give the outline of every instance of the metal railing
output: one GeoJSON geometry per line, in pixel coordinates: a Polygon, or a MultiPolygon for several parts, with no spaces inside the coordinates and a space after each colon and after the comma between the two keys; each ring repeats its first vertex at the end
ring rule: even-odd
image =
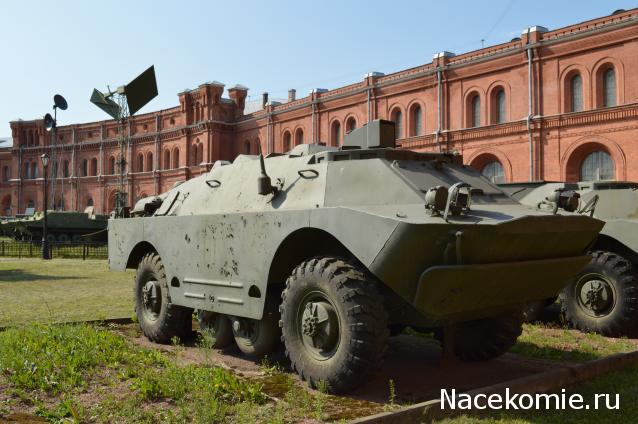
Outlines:
{"type": "MultiPolygon", "coordinates": [[[[102,242],[68,242],[54,241],[49,243],[49,256],[51,259],[56,258],[97,259],[108,259],[108,248],[106,243],[102,242]]],[[[0,257],[31,258],[42,257],[42,247],[40,242],[17,241],[11,240],[2,240],[0,243],[0,257]]]]}

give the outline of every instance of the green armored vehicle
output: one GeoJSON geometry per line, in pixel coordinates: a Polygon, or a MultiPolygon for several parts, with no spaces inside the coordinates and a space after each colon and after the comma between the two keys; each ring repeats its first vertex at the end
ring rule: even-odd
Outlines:
{"type": "Polygon", "coordinates": [[[217,161],[208,173],[177,186],[165,194],[138,201],[130,218],[109,220],[109,259],[112,270],[136,268],[135,293],[137,315],[144,335],[157,342],[167,342],[191,329],[191,313],[197,309],[200,326],[215,348],[236,344],[247,356],[259,357],[274,351],[282,340],[293,368],[313,386],[322,380],[331,392],[345,392],[362,383],[380,366],[391,325],[407,325],[432,329],[443,340],[444,350],[466,360],[487,360],[508,351],[521,333],[523,303],[556,295],[569,279],[590,261],[585,251],[604,224],[587,216],[563,216],[525,208],[466,165],[458,155],[426,153],[395,149],[393,122],[375,121],[347,135],[341,148],[301,144],[286,154],[262,156],[238,156],[233,163],[217,161]]]}
{"type": "Polygon", "coordinates": [[[638,183],[621,181],[593,181],[589,182],[569,183],[540,182],[503,184],[501,188],[523,204],[543,209],[553,209],[558,207],[583,214],[591,215],[606,222],[597,240],[591,247],[592,258],[589,264],[572,279],[560,295],[561,311],[566,320],[578,329],[588,332],[593,331],[608,336],[638,336],[638,183]],[[565,201],[556,202],[558,193],[565,201]]]}
{"type": "MultiPolygon", "coordinates": [[[[57,241],[61,242],[74,241],[107,241],[107,234],[108,216],[93,214],[93,208],[89,207],[83,212],[57,211],[47,211],[47,237],[49,242],[57,241]]],[[[17,240],[32,241],[40,241],[42,236],[44,212],[36,212],[31,216],[25,217],[5,222],[0,225],[5,235],[13,237],[17,240]]]]}

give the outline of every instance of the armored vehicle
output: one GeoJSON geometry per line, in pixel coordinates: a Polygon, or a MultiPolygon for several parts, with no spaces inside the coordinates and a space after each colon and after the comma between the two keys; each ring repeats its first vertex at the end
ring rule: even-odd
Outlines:
{"type": "MultiPolygon", "coordinates": [[[[47,211],[47,238],[51,241],[107,241],[107,234],[108,216],[94,214],[93,208],[89,207],[84,212],[56,211],[47,211]]],[[[20,218],[2,223],[3,233],[18,240],[31,241],[40,241],[42,236],[44,212],[36,212],[32,216],[20,218]]]]}
{"type": "Polygon", "coordinates": [[[591,247],[591,261],[581,272],[574,277],[560,294],[561,311],[565,319],[575,327],[586,332],[594,331],[607,336],[638,336],[638,183],[621,181],[601,181],[570,183],[540,182],[505,184],[500,187],[524,204],[543,209],[553,209],[559,207],[579,213],[591,215],[606,222],[597,240],[591,247]],[[559,197],[572,200],[561,202],[559,197]]]}
{"type": "Polygon", "coordinates": [[[506,352],[521,333],[523,302],[555,296],[572,276],[590,261],[585,251],[604,223],[587,216],[562,216],[523,207],[471,168],[464,166],[460,155],[415,152],[395,148],[394,123],[376,120],[348,134],[340,149],[313,144],[297,146],[288,153],[263,156],[239,156],[231,163],[218,161],[207,174],[184,182],[163,195],[140,200],[132,211],[132,218],[109,220],[109,259],[112,270],[137,269],[135,284],[136,311],[143,333],[151,340],[164,343],[190,329],[192,310],[198,310],[199,325],[216,349],[235,343],[247,356],[262,357],[282,343],[294,369],[313,386],[322,380],[330,392],[347,392],[366,380],[381,364],[391,324],[400,324],[432,329],[443,341],[444,350],[466,360],[486,360],[506,352]]]}

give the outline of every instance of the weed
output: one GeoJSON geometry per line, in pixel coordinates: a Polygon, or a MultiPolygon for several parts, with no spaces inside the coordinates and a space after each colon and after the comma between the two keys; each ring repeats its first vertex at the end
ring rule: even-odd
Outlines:
{"type": "Polygon", "coordinates": [[[396,398],[395,383],[393,379],[389,379],[388,383],[389,385],[389,405],[394,406],[396,402],[396,398]]]}
{"type": "Polygon", "coordinates": [[[8,329],[0,334],[0,368],[4,370],[8,380],[18,389],[39,389],[52,394],[65,393],[72,389],[86,386],[86,377],[93,374],[98,367],[116,368],[124,364],[151,365],[160,365],[164,362],[155,354],[147,350],[131,350],[125,340],[121,337],[109,332],[96,330],[88,325],[68,325],[52,326],[33,324],[20,329],[8,329]]]}
{"type": "Polygon", "coordinates": [[[270,362],[268,356],[265,356],[262,360],[260,364],[260,371],[265,375],[269,376],[273,376],[281,374],[284,372],[283,367],[278,363],[274,362],[270,362]]]}

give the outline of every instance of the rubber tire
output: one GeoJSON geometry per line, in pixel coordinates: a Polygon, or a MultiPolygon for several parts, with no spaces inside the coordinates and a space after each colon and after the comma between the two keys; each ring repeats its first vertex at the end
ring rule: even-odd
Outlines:
{"type": "Polygon", "coordinates": [[[188,336],[188,331],[191,327],[192,319],[192,309],[172,304],[170,298],[168,284],[163,264],[158,254],[154,252],[145,254],[139,263],[136,274],[134,291],[135,295],[135,307],[137,318],[143,333],[149,340],[158,343],[170,343],[174,337],[184,338],[188,336]],[[142,289],[150,277],[155,279],[160,285],[162,299],[161,308],[156,321],[148,319],[143,312],[144,308],[142,294],[142,289]]]}
{"type": "Polygon", "coordinates": [[[547,308],[556,302],[557,296],[552,298],[547,299],[532,301],[526,303],[523,309],[524,322],[531,323],[539,321],[545,310],[547,308]]]}
{"type": "Polygon", "coordinates": [[[235,332],[233,327],[233,334],[235,342],[244,355],[253,360],[258,360],[273,352],[280,344],[281,336],[281,332],[278,324],[279,320],[279,313],[275,295],[271,295],[266,297],[263,316],[259,321],[255,320],[259,326],[259,332],[256,339],[245,338],[235,332]]]}
{"type": "Polygon", "coordinates": [[[207,346],[217,349],[222,349],[228,347],[234,340],[231,320],[226,315],[202,310],[197,311],[197,318],[202,336],[206,341],[207,346]]]}
{"type": "MultiPolygon", "coordinates": [[[[524,318],[521,310],[502,315],[457,324],[455,337],[454,350],[456,357],[464,361],[486,361],[497,357],[505,353],[515,344],[517,339],[522,332],[522,326],[524,318]]],[[[438,331],[434,333],[441,342],[442,339],[442,331],[438,331]]]]}
{"type": "Polygon", "coordinates": [[[633,269],[631,262],[619,255],[611,252],[601,251],[594,251],[590,262],[567,286],[560,294],[561,312],[565,320],[574,327],[584,332],[595,332],[608,337],[638,336],[638,278],[633,269]],[[590,273],[602,274],[613,287],[617,297],[614,307],[608,315],[596,318],[591,316],[584,312],[577,299],[575,293],[576,285],[580,277],[590,273]]]}
{"type": "Polygon", "coordinates": [[[331,257],[321,257],[306,261],[297,266],[286,282],[286,287],[282,294],[281,316],[282,336],[292,368],[313,388],[323,381],[329,393],[343,393],[348,392],[368,381],[370,376],[381,367],[387,344],[388,333],[387,314],[383,305],[383,299],[377,291],[374,280],[365,270],[342,259],[331,257]],[[321,361],[312,357],[305,348],[298,328],[297,317],[298,311],[305,296],[312,291],[319,291],[331,301],[341,319],[339,346],[331,358],[321,361]]]}
{"type": "Polygon", "coordinates": [[[407,325],[403,324],[390,324],[388,328],[390,337],[394,337],[400,335],[407,327],[407,325]]]}

